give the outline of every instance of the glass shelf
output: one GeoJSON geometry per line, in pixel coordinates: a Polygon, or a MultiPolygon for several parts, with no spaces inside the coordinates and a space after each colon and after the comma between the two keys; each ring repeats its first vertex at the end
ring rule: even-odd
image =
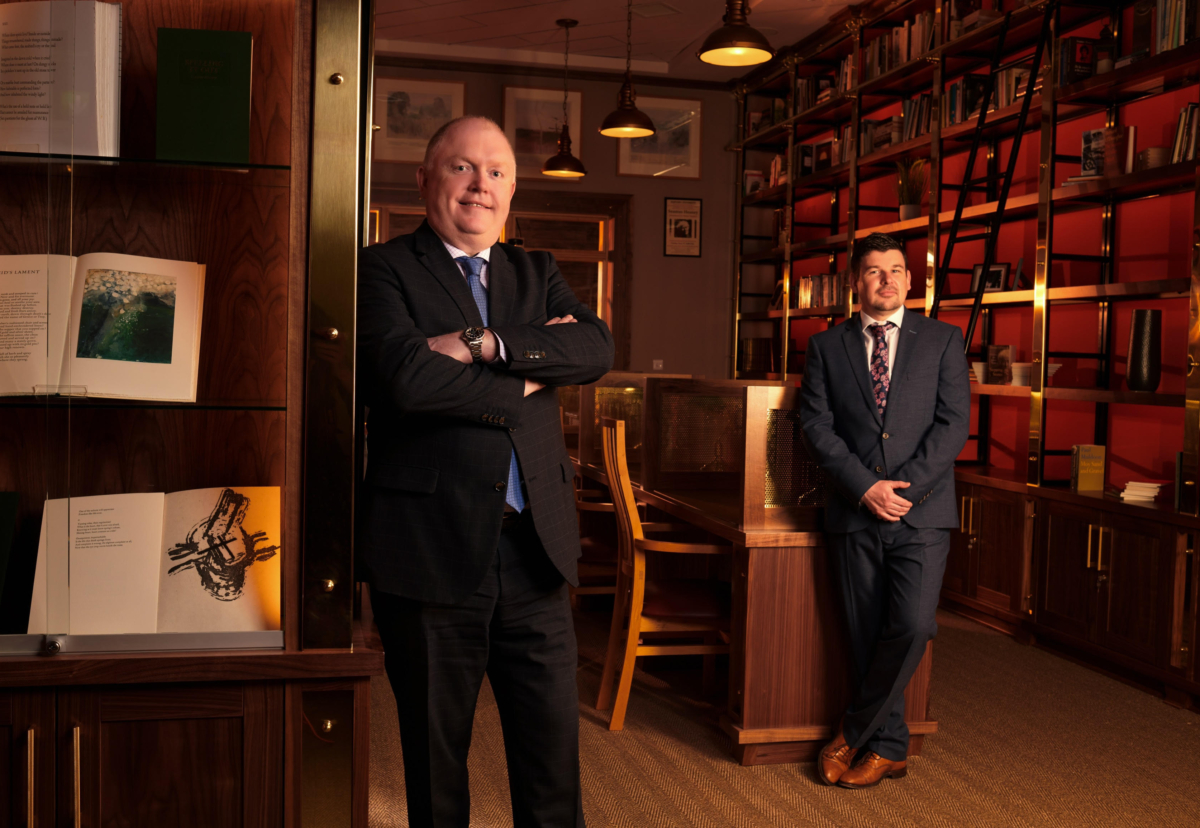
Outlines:
{"type": "Polygon", "coordinates": [[[159,167],[203,169],[243,173],[258,170],[290,171],[290,165],[255,164],[233,164],[222,162],[213,162],[161,159],[149,159],[101,156],[90,156],[50,153],[27,153],[0,151],[0,163],[39,165],[51,163],[56,163],[81,166],[97,166],[110,167],[124,165],[136,165],[140,167],[159,167]]]}

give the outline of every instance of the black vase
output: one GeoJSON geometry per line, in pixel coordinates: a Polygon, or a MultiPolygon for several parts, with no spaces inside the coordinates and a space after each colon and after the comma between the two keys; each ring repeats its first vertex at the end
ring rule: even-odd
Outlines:
{"type": "Polygon", "coordinates": [[[1161,377],[1161,328],[1162,310],[1136,309],[1133,313],[1130,335],[1126,377],[1126,383],[1129,390],[1136,391],[1153,392],[1158,388],[1161,377]]]}

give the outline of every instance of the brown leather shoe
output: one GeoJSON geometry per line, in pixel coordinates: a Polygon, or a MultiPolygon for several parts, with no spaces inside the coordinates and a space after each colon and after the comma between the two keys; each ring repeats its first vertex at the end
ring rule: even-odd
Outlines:
{"type": "Polygon", "coordinates": [[[856,749],[849,747],[840,728],[835,738],[823,748],[818,757],[818,774],[822,782],[827,785],[836,785],[849,768],[855,755],[856,749]]]}
{"type": "Polygon", "coordinates": [[[868,752],[859,762],[841,775],[837,782],[840,786],[853,789],[870,787],[876,785],[884,778],[900,779],[906,775],[906,761],[895,761],[886,759],[873,752],[868,752]]]}

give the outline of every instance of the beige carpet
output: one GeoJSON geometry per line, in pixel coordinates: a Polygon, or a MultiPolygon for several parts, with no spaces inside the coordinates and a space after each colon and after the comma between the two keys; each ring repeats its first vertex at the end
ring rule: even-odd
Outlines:
{"type": "MultiPolygon", "coordinates": [[[[734,763],[716,723],[718,708],[696,696],[698,671],[637,673],[624,732],[607,732],[607,716],[592,709],[608,620],[599,613],[577,613],[580,647],[581,749],[585,812],[590,826],[629,826],[633,828],[747,826],[948,826],[1122,826],[1200,827],[1200,715],[1171,708],[1153,696],[954,616],[940,613],[941,632],[935,645],[933,705],[940,732],[926,739],[924,755],[911,762],[909,776],[862,792],[824,787],[815,781],[812,763],[744,768],[734,763]]],[[[370,827],[406,826],[402,766],[393,699],[385,678],[373,685],[370,827]]],[[[511,826],[500,726],[493,698],[485,684],[478,708],[470,762],[473,826],[511,826]]]]}

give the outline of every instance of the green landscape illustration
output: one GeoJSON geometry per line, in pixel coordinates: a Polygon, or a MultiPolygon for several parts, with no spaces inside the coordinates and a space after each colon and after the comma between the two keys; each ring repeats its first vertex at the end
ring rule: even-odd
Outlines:
{"type": "Polygon", "coordinates": [[[97,269],[88,271],[84,285],[76,357],[133,362],[167,364],[171,363],[176,299],[176,277],[115,270],[97,269]]]}

